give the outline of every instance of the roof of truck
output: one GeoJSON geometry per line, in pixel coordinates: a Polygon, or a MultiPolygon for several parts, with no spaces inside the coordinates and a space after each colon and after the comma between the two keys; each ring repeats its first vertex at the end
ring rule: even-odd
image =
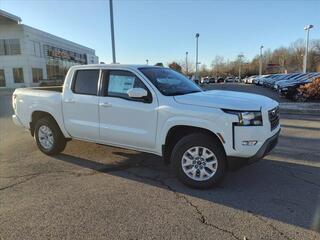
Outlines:
{"type": "Polygon", "coordinates": [[[149,65],[129,64],[89,64],[87,65],[76,65],[71,68],[75,68],[79,69],[88,68],[125,68],[130,69],[147,68],[161,68],[163,67],[149,65]]]}

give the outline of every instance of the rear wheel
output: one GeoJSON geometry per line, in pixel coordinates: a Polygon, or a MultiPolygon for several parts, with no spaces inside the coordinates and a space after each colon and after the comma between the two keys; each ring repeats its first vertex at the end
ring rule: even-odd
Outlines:
{"type": "Polygon", "coordinates": [[[201,189],[205,189],[213,187],[222,180],[226,173],[226,158],[220,143],[215,139],[207,135],[195,133],[196,134],[191,134],[184,137],[177,143],[172,152],[172,159],[175,170],[180,180],[185,184],[191,187],[201,189]]]}
{"type": "Polygon", "coordinates": [[[59,127],[55,121],[50,117],[46,117],[39,119],[35,124],[35,131],[34,135],[38,148],[44,153],[48,155],[52,155],[57,154],[63,151],[66,145],[66,140],[63,135],[59,127]]]}

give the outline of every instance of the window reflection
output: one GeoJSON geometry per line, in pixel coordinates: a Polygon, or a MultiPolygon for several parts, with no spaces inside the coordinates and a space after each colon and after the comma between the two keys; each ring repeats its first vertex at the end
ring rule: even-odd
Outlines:
{"type": "Polygon", "coordinates": [[[71,66],[82,64],[86,64],[87,62],[86,54],[81,54],[66,50],[47,45],[44,45],[44,53],[47,60],[46,64],[47,72],[47,79],[50,80],[61,80],[63,81],[67,72],[71,66]]]}

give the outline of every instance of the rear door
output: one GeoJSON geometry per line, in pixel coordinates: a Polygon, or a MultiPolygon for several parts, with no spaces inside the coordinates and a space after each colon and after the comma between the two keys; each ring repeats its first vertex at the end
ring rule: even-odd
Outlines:
{"type": "Polygon", "coordinates": [[[101,140],[107,143],[144,149],[152,149],[155,147],[155,143],[157,124],[157,110],[158,104],[154,93],[151,88],[146,85],[135,73],[125,70],[108,70],[103,73],[104,79],[102,86],[102,95],[99,102],[100,108],[100,134],[101,140]],[[148,93],[148,99],[133,99],[128,96],[127,91],[132,88],[144,88],[148,93]]]}
{"type": "Polygon", "coordinates": [[[81,139],[90,140],[99,140],[99,107],[98,86],[100,75],[100,69],[82,69],[80,70],[76,70],[74,74],[71,86],[71,91],[67,91],[63,97],[63,106],[64,122],[66,129],[72,137],[81,139]]]}

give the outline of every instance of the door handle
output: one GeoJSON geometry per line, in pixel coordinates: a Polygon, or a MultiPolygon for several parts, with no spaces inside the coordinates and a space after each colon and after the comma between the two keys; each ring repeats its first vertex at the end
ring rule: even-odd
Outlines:
{"type": "Polygon", "coordinates": [[[107,102],[104,102],[99,104],[101,107],[111,107],[112,105],[112,104],[107,102]]]}
{"type": "Polygon", "coordinates": [[[68,103],[75,103],[75,100],[73,99],[67,99],[63,102],[68,103]]]}

